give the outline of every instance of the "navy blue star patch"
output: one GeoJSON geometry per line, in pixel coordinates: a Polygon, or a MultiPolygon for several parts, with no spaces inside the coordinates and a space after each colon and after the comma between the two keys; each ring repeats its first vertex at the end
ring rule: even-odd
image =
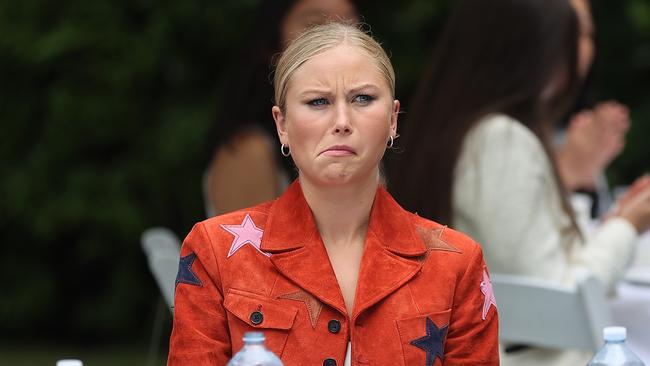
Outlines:
{"type": "Polygon", "coordinates": [[[411,341],[411,344],[425,351],[426,355],[426,359],[425,366],[432,366],[436,357],[440,358],[441,362],[444,361],[444,343],[448,327],[447,325],[439,329],[432,320],[427,317],[426,320],[426,336],[411,341]]]}
{"type": "Polygon", "coordinates": [[[183,283],[202,287],[202,283],[196,274],[191,268],[193,263],[196,258],[196,254],[192,252],[186,256],[180,258],[180,261],[177,276],[175,283],[177,286],[179,283],[183,283]]]}

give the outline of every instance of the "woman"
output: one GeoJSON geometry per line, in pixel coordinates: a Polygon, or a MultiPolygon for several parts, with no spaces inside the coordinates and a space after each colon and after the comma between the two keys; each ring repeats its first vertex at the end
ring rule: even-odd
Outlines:
{"type": "MultiPolygon", "coordinates": [[[[605,221],[593,235],[588,236],[579,229],[566,197],[550,147],[551,124],[564,114],[577,88],[577,46],[578,24],[575,12],[568,0],[464,0],[452,15],[440,41],[433,66],[421,85],[406,126],[402,131],[404,151],[391,167],[390,182],[393,194],[409,209],[464,231],[484,245],[486,261],[493,272],[528,275],[569,283],[573,282],[577,273],[587,268],[609,287],[621,275],[631,255],[635,238],[650,226],[650,187],[638,192],[634,199],[623,202],[619,213],[605,221]]],[[[552,351],[527,349],[535,355],[511,364],[525,365],[532,359],[542,360],[545,365],[586,364],[585,354],[565,363],[564,355],[552,351]]]]}
{"type": "Polygon", "coordinates": [[[208,133],[211,140],[210,151],[212,158],[204,180],[204,194],[206,210],[208,217],[246,207],[278,197],[286,188],[291,178],[296,176],[290,161],[280,160],[273,142],[274,131],[268,110],[272,105],[272,89],[269,80],[271,58],[289,41],[309,25],[320,24],[330,19],[355,20],[357,16],[354,4],[351,0],[281,0],[262,2],[255,24],[255,30],[245,48],[246,54],[235,58],[226,83],[224,100],[218,122],[214,124],[213,131],[208,133]],[[240,169],[245,165],[250,169],[240,169]]]}
{"type": "Polygon", "coordinates": [[[176,291],[174,326],[171,338],[169,364],[224,364],[242,345],[242,334],[258,328],[265,332],[268,347],[287,365],[344,365],[345,360],[353,365],[441,365],[444,358],[445,365],[498,365],[497,313],[487,270],[479,246],[460,233],[404,211],[379,184],[379,161],[395,137],[400,102],[394,99],[394,72],[386,53],[376,41],[355,27],[330,23],[307,31],[290,44],[278,61],[275,76],[275,105],[272,110],[283,154],[292,157],[300,176],[278,200],[210,219],[196,225],[184,242],[176,291]]]}

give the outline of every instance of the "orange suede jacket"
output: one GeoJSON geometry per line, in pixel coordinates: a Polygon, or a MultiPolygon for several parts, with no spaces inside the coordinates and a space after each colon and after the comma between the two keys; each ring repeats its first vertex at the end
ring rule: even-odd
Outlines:
{"type": "Polygon", "coordinates": [[[168,365],[224,365],[242,346],[242,335],[248,331],[262,331],[266,337],[266,346],[281,358],[285,366],[344,365],[347,344],[351,339],[351,365],[498,365],[498,316],[487,269],[479,246],[465,235],[403,210],[383,188],[378,188],[371,213],[352,314],[348,314],[335,276],[309,207],[296,180],[280,199],[247,209],[209,219],[196,225],[184,241],[177,280],[173,326],[168,365]]]}

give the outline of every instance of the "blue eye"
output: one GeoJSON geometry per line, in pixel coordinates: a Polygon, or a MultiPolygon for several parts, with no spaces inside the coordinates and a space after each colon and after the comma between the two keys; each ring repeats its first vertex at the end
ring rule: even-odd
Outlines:
{"type": "Polygon", "coordinates": [[[329,104],[327,99],[323,98],[319,98],[317,99],[312,100],[306,103],[308,104],[308,105],[316,107],[324,106],[328,104],[329,104]]]}
{"type": "Polygon", "coordinates": [[[368,104],[375,99],[373,97],[369,95],[361,94],[363,95],[358,95],[354,98],[353,102],[355,102],[363,105],[368,104]]]}

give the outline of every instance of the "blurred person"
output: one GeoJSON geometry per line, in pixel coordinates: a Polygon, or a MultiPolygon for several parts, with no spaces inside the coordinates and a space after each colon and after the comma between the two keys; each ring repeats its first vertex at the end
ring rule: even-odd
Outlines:
{"type": "Polygon", "coordinates": [[[400,104],[395,98],[395,76],[388,56],[376,41],[357,27],[333,23],[309,29],[290,44],[278,60],[274,80],[276,105],[272,109],[281,148],[296,163],[299,177],[279,199],[197,223],[183,243],[176,293],[173,329],[170,344],[169,365],[223,365],[242,345],[242,334],[253,330],[264,331],[267,347],[281,358],[285,365],[442,365],[493,365],[498,365],[498,316],[488,272],[479,246],[464,235],[403,210],[380,184],[379,162],[395,138],[400,104]]]}
{"type": "MultiPolygon", "coordinates": [[[[613,159],[621,153],[625,145],[625,135],[630,126],[629,112],[626,106],[618,102],[612,100],[598,103],[592,109],[585,109],[571,117],[567,127],[563,132],[562,141],[556,148],[556,155],[559,174],[567,189],[572,192],[581,192],[580,197],[585,197],[584,193],[588,194],[589,200],[592,207],[585,213],[588,218],[602,216],[612,203],[612,198],[604,173],[605,169],[613,159]]],[[[578,75],[581,81],[586,79],[593,61],[595,50],[594,36],[595,32],[590,6],[588,0],[570,0],[577,14],[579,25],[579,32],[577,48],[578,66],[578,75]]]]}
{"type": "MultiPolygon", "coordinates": [[[[408,209],[467,233],[484,246],[486,262],[494,272],[534,276],[569,284],[574,282],[578,273],[588,269],[610,288],[622,274],[633,252],[635,239],[650,227],[650,187],[642,178],[629,198],[618,202],[619,209],[590,234],[579,227],[567,196],[567,187],[558,171],[558,162],[551,143],[555,121],[565,114],[579,88],[584,61],[579,58],[578,38],[580,26],[574,7],[568,0],[463,0],[454,10],[439,41],[432,65],[423,79],[401,132],[403,153],[395,156],[389,168],[389,184],[395,197],[408,209]]],[[[548,350],[529,347],[502,355],[504,365],[586,365],[590,355],[582,352],[548,350]]]]}
{"type": "Polygon", "coordinates": [[[204,178],[204,194],[206,210],[208,217],[257,204],[278,197],[296,174],[290,162],[279,160],[272,140],[275,133],[269,109],[272,105],[272,88],[270,84],[271,60],[291,38],[310,25],[319,24],[329,20],[354,21],[357,17],[354,3],[349,0],[284,0],[280,1],[264,1],[261,6],[254,30],[246,47],[246,56],[235,58],[224,89],[226,93],[219,118],[212,132],[208,134],[213,141],[213,156],[204,178]]]}
{"type": "Polygon", "coordinates": [[[568,191],[572,192],[571,201],[577,214],[582,215],[585,221],[597,220],[607,213],[613,203],[613,197],[605,175],[605,171],[609,164],[622,152],[625,145],[625,135],[630,126],[629,112],[626,106],[616,101],[599,102],[593,109],[584,109],[572,116],[566,129],[559,128],[554,151],[556,155],[559,174],[568,191]]]}

